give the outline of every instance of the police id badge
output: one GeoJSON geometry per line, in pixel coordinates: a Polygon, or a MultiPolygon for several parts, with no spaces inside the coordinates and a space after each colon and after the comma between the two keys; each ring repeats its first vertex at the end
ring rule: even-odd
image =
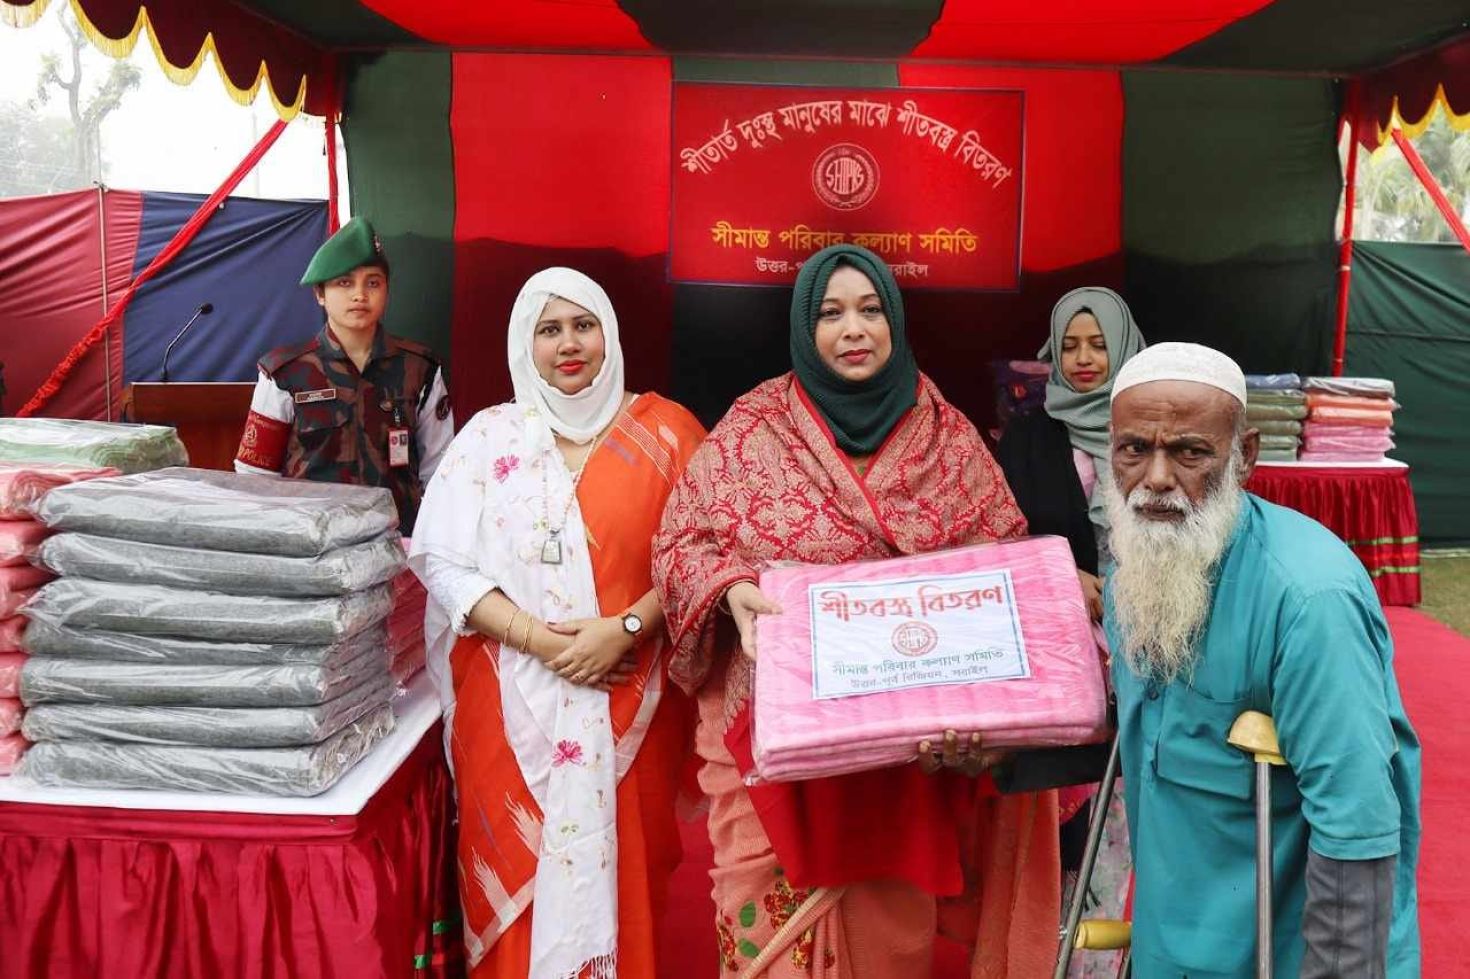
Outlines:
{"type": "Polygon", "coordinates": [[[410,452],[409,447],[410,433],[407,428],[391,428],[388,432],[388,459],[390,467],[407,467],[410,463],[410,452]]]}

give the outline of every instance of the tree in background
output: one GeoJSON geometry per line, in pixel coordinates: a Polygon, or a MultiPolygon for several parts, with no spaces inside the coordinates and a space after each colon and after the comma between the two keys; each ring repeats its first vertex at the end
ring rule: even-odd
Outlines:
{"type": "Polygon", "coordinates": [[[101,82],[89,87],[87,83],[89,65],[84,64],[83,51],[89,45],[68,4],[57,4],[57,16],[67,40],[67,50],[61,54],[51,52],[43,56],[33,98],[24,103],[0,103],[0,197],[50,193],[82,187],[105,179],[101,142],[101,124],[141,82],[141,72],[126,61],[110,61],[101,82]],[[54,98],[64,98],[69,120],[39,111],[54,98]]]}

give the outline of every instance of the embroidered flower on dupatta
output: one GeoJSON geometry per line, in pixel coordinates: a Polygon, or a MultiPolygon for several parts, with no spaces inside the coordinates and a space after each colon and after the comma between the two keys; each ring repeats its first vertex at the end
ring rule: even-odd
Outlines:
{"type": "Polygon", "coordinates": [[[513,455],[498,457],[493,464],[493,474],[497,482],[504,483],[511,473],[519,467],[520,459],[513,455]]]}
{"type": "Polygon", "coordinates": [[[576,741],[567,739],[556,742],[551,763],[553,768],[568,764],[579,766],[584,765],[583,750],[582,745],[576,741]]]}

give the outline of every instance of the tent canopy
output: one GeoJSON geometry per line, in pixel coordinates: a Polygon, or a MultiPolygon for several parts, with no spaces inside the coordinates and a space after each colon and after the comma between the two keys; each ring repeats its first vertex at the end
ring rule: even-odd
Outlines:
{"type": "MultiPolygon", "coordinates": [[[[1167,67],[1341,76],[1373,74],[1378,95],[1365,108],[1386,128],[1400,83],[1409,90],[1400,110],[1405,121],[1417,126],[1440,98],[1453,115],[1470,113],[1470,54],[1463,46],[1452,60],[1432,57],[1406,73],[1382,71],[1465,33],[1464,0],[1420,0],[1412,4],[1367,0],[1035,0],[1020,7],[1009,0],[848,0],[839,6],[827,0],[787,0],[775,13],[765,0],[584,0],[573,4],[558,0],[315,0],[70,0],[91,38],[111,53],[127,53],[143,31],[176,81],[191,78],[211,51],[227,87],[241,101],[252,99],[263,82],[283,115],[332,112],[338,87],[335,53],[431,49],[950,61],[1027,66],[1167,67]]],[[[38,19],[52,0],[0,0],[14,23],[38,19]]]]}

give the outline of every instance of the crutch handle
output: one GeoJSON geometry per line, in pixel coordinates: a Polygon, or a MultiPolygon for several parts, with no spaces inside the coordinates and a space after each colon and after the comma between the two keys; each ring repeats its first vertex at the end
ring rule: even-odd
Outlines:
{"type": "Polygon", "coordinates": [[[1079,923],[1074,944],[1074,948],[1093,951],[1124,949],[1131,945],[1131,923],[1126,921],[1103,919],[1089,919],[1079,923]]]}
{"type": "Polygon", "coordinates": [[[1284,766],[1287,762],[1281,753],[1272,717],[1257,711],[1246,711],[1239,715],[1232,725],[1227,737],[1229,744],[1253,756],[1254,762],[1280,766],[1284,766]]]}

